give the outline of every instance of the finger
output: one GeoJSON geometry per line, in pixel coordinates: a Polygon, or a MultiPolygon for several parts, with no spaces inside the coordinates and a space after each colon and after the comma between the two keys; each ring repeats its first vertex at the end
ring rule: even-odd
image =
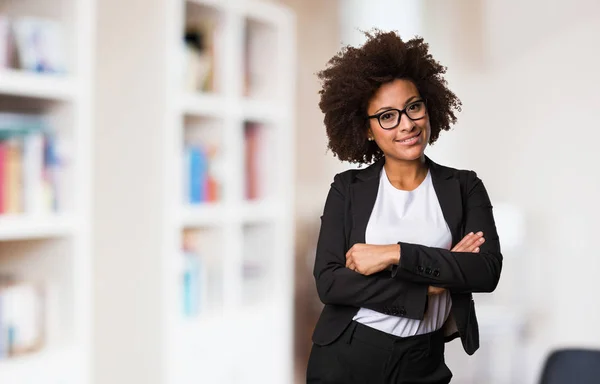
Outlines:
{"type": "Polygon", "coordinates": [[[455,251],[460,252],[458,251],[463,251],[466,249],[466,245],[476,236],[473,232],[471,232],[461,239],[461,241],[451,250],[455,251]]]}
{"type": "Polygon", "coordinates": [[[345,256],[347,260],[352,257],[353,252],[353,248],[355,247],[351,247],[346,253],[345,256]]]}
{"type": "Polygon", "coordinates": [[[473,243],[469,248],[467,251],[470,252],[475,252],[476,248],[478,252],[480,246],[485,242],[485,238],[481,237],[474,242],[473,243]]]}
{"type": "Polygon", "coordinates": [[[469,233],[458,242],[451,250],[452,251],[460,251],[467,238],[469,238],[472,234],[473,233],[469,233]]]}
{"type": "Polygon", "coordinates": [[[480,244],[480,240],[482,237],[482,233],[480,232],[474,235],[465,243],[463,247],[463,251],[470,252],[480,244]]]}

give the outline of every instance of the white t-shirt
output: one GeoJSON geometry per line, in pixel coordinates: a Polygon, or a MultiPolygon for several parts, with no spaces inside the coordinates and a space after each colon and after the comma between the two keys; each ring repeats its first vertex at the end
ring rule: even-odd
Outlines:
{"type": "MultiPolygon", "coordinates": [[[[377,198],[366,229],[365,239],[367,244],[394,244],[400,241],[434,247],[450,249],[452,242],[452,236],[443,215],[429,172],[423,182],[415,189],[411,191],[398,190],[390,183],[384,167],[381,172],[379,188],[377,198]]],[[[401,337],[405,337],[429,333],[440,329],[444,324],[450,313],[452,303],[449,292],[445,290],[442,294],[429,296],[428,307],[423,320],[419,320],[387,315],[362,307],[355,316],[354,320],[370,327],[401,337]]]]}

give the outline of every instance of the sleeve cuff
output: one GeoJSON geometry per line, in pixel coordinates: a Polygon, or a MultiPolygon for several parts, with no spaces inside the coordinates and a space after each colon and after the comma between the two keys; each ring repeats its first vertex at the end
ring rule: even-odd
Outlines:
{"type": "Polygon", "coordinates": [[[392,271],[392,278],[396,275],[398,268],[402,268],[411,272],[417,272],[417,258],[418,260],[417,251],[417,247],[411,243],[398,242],[401,250],[400,261],[398,265],[393,266],[392,271]]]}

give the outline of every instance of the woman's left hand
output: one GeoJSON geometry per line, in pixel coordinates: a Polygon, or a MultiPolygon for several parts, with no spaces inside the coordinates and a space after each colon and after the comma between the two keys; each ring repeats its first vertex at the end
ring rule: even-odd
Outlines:
{"type": "Polygon", "coordinates": [[[399,262],[400,250],[400,244],[382,245],[376,245],[357,243],[350,248],[346,254],[346,267],[364,275],[372,275],[385,269],[392,264],[396,264],[399,262]]]}

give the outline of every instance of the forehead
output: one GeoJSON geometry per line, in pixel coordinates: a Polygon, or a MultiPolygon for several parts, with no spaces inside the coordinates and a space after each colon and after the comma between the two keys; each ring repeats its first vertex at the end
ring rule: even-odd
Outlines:
{"type": "Polygon", "coordinates": [[[398,79],[381,85],[369,102],[369,110],[375,110],[386,106],[399,108],[404,106],[406,100],[414,96],[419,96],[418,90],[412,81],[403,79],[398,79]]]}

